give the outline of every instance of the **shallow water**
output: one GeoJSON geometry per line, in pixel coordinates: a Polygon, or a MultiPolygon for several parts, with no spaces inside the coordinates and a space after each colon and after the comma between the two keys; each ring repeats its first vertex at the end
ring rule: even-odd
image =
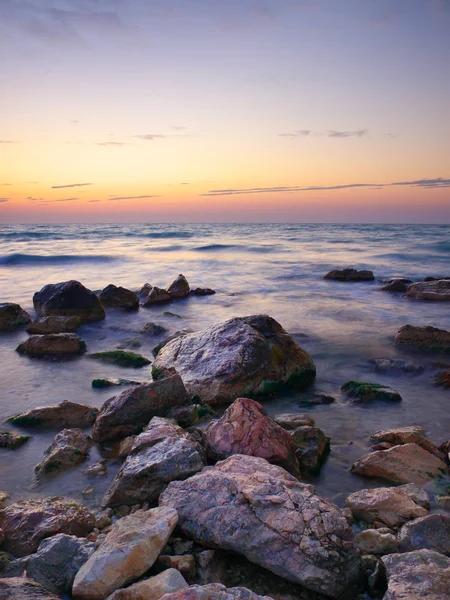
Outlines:
{"type": "MultiPolygon", "coordinates": [[[[154,321],[165,326],[171,333],[186,326],[197,330],[221,319],[264,312],[276,318],[313,356],[319,376],[307,392],[281,396],[264,402],[267,412],[309,412],[331,440],[331,453],[319,477],[313,480],[321,493],[341,505],[349,492],[374,484],[351,474],[349,468],[370,446],[369,435],[376,430],[403,425],[421,424],[433,441],[440,443],[450,437],[450,391],[431,385],[436,357],[404,354],[392,346],[395,333],[406,323],[450,328],[449,304],[410,301],[397,294],[379,292],[381,279],[398,275],[417,280],[427,276],[450,276],[450,226],[330,225],[90,225],[0,226],[0,301],[18,302],[33,315],[32,294],[44,285],[75,278],[96,291],[111,283],[135,289],[147,281],[164,288],[179,272],[187,277],[192,287],[205,286],[218,290],[216,296],[192,297],[161,308],[141,309],[135,314],[109,310],[106,321],[83,326],[79,331],[91,352],[113,349],[124,340],[137,337],[143,345],[137,351],[151,358],[151,350],[165,335],[152,337],[139,334],[146,322],[154,321]],[[348,379],[368,380],[390,385],[400,392],[404,402],[397,404],[375,403],[368,406],[350,406],[338,389],[348,379]],[[407,357],[427,367],[421,375],[376,374],[367,359],[374,357],[407,357]],[[376,276],[376,282],[344,283],[323,280],[323,275],[334,267],[372,268],[376,276]],[[333,405],[309,407],[301,403],[312,391],[334,395],[338,401],[333,405]],[[162,315],[168,309],[180,317],[162,315]]],[[[2,382],[0,401],[0,421],[22,410],[67,399],[99,406],[116,391],[91,389],[92,378],[113,376],[144,380],[151,377],[151,368],[123,369],[83,358],[67,362],[45,362],[20,356],[13,350],[28,335],[23,331],[0,335],[0,359],[2,382]]],[[[118,469],[119,462],[109,462],[107,478],[89,478],[81,472],[103,455],[108,456],[108,449],[92,449],[89,461],[71,471],[38,484],[34,479],[34,467],[41,459],[55,432],[35,431],[31,441],[16,451],[0,450],[1,489],[15,498],[61,494],[69,495],[95,507],[118,469]],[[90,484],[95,492],[84,497],[81,492],[90,484]]]]}

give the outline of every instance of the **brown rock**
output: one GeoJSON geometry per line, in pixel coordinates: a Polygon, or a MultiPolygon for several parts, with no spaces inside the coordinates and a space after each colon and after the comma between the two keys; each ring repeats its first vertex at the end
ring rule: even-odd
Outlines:
{"type": "Polygon", "coordinates": [[[442,279],[444,280],[439,280],[424,282],[420,282],[410,285],[406,293],[407,298],[432,301],[450,301],[450,280],[442,279]]]}
{"type": "Polygon", "coordinates": [[[347,268],[342,270],[331,270],[328,274],[324,276],[324,279],[330,279],[347,282],[352,281],[374,281],[374,275],[372,271],[368,270],[358,270],[351,268],[347,268]]]}
{"type": "Polygon", "coordinates": [[[46,451],[47,457],[39,464],[35,467],[35,471],[38,476],[59,473],[79,464],[88,458],[88,452],[93,443],[92,438],[86,434],[80,429],[64,429],[56,435],[51,445],[46,451]]]}
{"type": "Polygon", "coordinates": [[[160,555],[157,561],[167,567],[176,569],[182,574],[189,579],[193,579],[196,574],[196,564],[194,556],[191,554],[178,555],[180,556],[175,555],[171,556],[165,555],[160,555]]]}
{"type": "Polygon", "coordinates": [[[111,284],[104,288],[98,297],[104,306],[112,308],[122,308],[126,310],[134,310],[139,308],[139,298],[136,293],[123,287],[111,284]]]}
{"type": "Polygon", "coordinates": [[[33,297],[33,302],[36,312],[41,313],[46,316],[54,315],[61,316],[77,316],[86,321],[90,321],[101,320],[105,318],[105,311],[96,294],[86,288],[79,282],[73,280],[56,284],[49,284],[43,287],[40,291],[35,293],[33,297]]]}
{"type": "Polygon", "coordinates": [[[20,354],[25,354],[34,358],[61,357],[77,356],[86,352],[86,345],[84,341],[75,334],[71,333],[63,333],[59,334],[35,335],[29,337],[26,341],[21,343],[15,350],[20,354]]]}
{"type": "Polygon", "coordinates": [[[172,298],[177,299],[184,298],[188,296],[190,292],[190,287],[188,282],[184,275],[180,274],[167,288],[167,292],[172,298]]]}
{"type": "Polygon", "coordinates": [[[169,594],[189,586],[179,571],[175,569],[168,569],[155,576],[141,581],[126,588],[120,589],[113,593],[107,600],[159,600],[165,594],[169,594]]]}
{"type": "Polygon", "coordinates": [[[425,450],[436,456],[441,460],[445,460],[445,456],[425,435],[423,428],[419,426],[410,426],[408,427],[395,428],[376,432],[371,437],[376,443],[385,442],[395,445],[402,445],[410,443],[414,443],[420,446],[425,450]]]}
{"type": "Polygon", "coordinates": [[[68,400],[64,400],[60,404],[35,408],[10,418],[9,421],[15,425],[22,427],[37,427],[66,428],[74,427],[85,428],[93,424],[98,414],[98,409],[85,405],[72,402],[68,400]]]}
{"type": "Polygon", "coordinates": [[[0,303],[0,331],[6,332],[11,331],[23,325],[28,324],[31,320],[29,314],[20,307],[20,305],[13,303],[0,303]]]}
{"type": "Polygon", "coordinates": [[[43,335],[48,334],[71,333],[78,329],[83,324],[83,320],[77,316],[47,316],[35,321],[26,329],[29,334],[36,334],[43,335]]]}
{"type": "Polygon", "coordinates": [[[394,340],[395,345],[400,345],[428,352],[450,352],[450,332],[445,330],[429,326],[424,327],[420,327],[409,325],[404,325],[398,332],[394,340]]]}
{"type": "Polygon", "coordinates": [[[214,583],[203,586],[199,586],[195,585],[163,596],[162,599],[167,600],[273,600],[267,596],[262,596],[258,595],[244,587],[226,588],[223,584],[214,583]]]}
{"type": "Polygon", "coordinates": [[[293,413],[284,413],[282,414],[278,414],[273,416],[274,421],[283,428],[288,430],[292,430],[302,426],[314,426],[315,422],[313,418],[309,414],[293,413]]]}
{"type": "Polygon", "coordinates": [[[149,293],[142,305],[145,307],[168,302],[172,301],[172,297],[167,291],[156,286],[154,286],[149,293]]]}
{"type": "Polygon", "coordinates": [[[0,432],[0,448],[15,449],[19,448],[21,446],[29,440],[31,436],[23,436],[18,434],[14,432],[0,432]]]}
{"type": "Polygon", "coordinates": [[[398,544],[396,537],[388,531],[384,532],[376,529],[368,529],[359,533],[355,538],[355,542],[363,554],[368,554],[383,555],[396,552],[398,544]]]}
{"type": "Polygon", "coordinates": [[[295,446],[295,452],[300,464],[301,471],[307,471],[314,474],[318,474],[329,452],[330,446],[330,440],[321,429],[315,427],[303,426],[290,431],[291,436],[295,446]]]}

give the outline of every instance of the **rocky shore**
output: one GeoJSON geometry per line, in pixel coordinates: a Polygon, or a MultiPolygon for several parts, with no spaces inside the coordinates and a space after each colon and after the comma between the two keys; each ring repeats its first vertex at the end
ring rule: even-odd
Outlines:
{"type": "MultiPolygon", "coordinates": [[[[68,598],[75,600],[357,600],[443,600],[450,597],[450,437],[441,444],[429,438],[419,422],[371,433],[371,450],[346,466],[366,486],[347,496],[343,509],[318,494],[313,484],[334,445],[332,439],[305,413],[268,414],[261,403],[288,390],[307,390],[317,374],[314,359],[273,317],[262,314],[231,318],[197,331],[182,329],[158,344],[150,358],[123,348],[92,354],[82,336],[86,324],[149,308],[216,293],[208,288],[192,288],[181,274],[164,289],[147,283],[135,291],[111,284],[95,293],[76,280],[47,285],[33,295],[35,320],[16,303],[0,304],[0,329],[2,337],[26,327],[29,337],[15,348],[23,360],[47,361],[96,360],[138,373],[150,363],[152,377],[95,379],[93,388],[120,388],[99,409],[69,400],[37,407],[9,418],[9,430],[0,432],[0,452],[14,452],[44,429],[56,435],[43,456],[36,457],[35,479],[56,478],[73,469],[81,469],[95,446],[111,448],[111,459],[122,463],[96,511],[64,495],[20,500],[0,491],[0,599],[25,600],[68,598]]],[[[442,361],[450,352],[450,332],[424,323],[420,327],[398,322],[391,346],[408,350],[415,361],[386,357],[372,358],[375,373],[396,370],[408,376],[423,372],[431,357],[441,357],[434,381],[447,394],[448,366],[442,361]]],[[[450,302],[450,279],[412,282],[404,277],[383,281],[382,291],[404,294],[404,302],[450,302]]],[[[402,403],[402,394],[377,381],[343,380],[339,392],[351,411],[358,405],[402,403]]],[[[324,277],[348,285],[363,285],[376,279],[372,271],[333,270],[324,277]]],[[[108,470],[108,458],[87,468],[90,477],[104,477],[108,470]]],[[[335,397],[322,394],[310,394],[309,402],[328,409],[335,397]]],[[[163,333],[161,326],[150,321],[142,333],[149,336],[163,333]]]]}

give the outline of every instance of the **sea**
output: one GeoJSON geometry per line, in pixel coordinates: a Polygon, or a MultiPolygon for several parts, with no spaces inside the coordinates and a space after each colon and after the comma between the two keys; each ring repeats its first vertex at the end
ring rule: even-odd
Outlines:
{"type": "MultiPolygon", "coordinates": [[[[262,402],[269,415],[283,412],[308,413],[331,440],[331,452],[319,475],[309,478],[320,494],[342,506],[348,493],[381,484],[350,473],[352,463],[371,449],[370,435],[377,430],[419,424],[437,445],[450,438],[450,390],[433,385],[437,362],[450,363],[450,357],[406,353],[394,347],[394,335],[404,324],[430,325],[450,330],[450,312],[448,303],[407,300],[402,294],[379,291],[383,280],[396,276],[419,280],[427,276],[450,277],[450,225],[324,224],[93,224],[89,225],[0,225],[0,302],[17,302],[34,317],[32,295],[46,284],[75,279],[96,292],[111,283],[135,290],[147,282],[165,288],[180,272],[186,276],[191,286],[215,288],[214,296],[194,296],[165,305],[128,312],[108,310],[105,321],[84,325],[78,332],[92,352],[116,349],[133,341],[141,346],[135,350],[152,360],[152,349],[166,336],[184,328],[198,330],[231,317],[265,313],[275,318],[314,358],[318,375],[313,385],[303,392],[285,393],[262,402]],[[402,403],[375,402],[364,405],[352,405],[339,389],[349,379],[387,384],[402,394],[402,403]],[[370,359],[375,357],[404,358],[424,367],[422,374],[376,373],[370,359]],[[349,283],[323,280],[330,269],[346,267],[374,270],[375,282],[349,283]],[[313,392],[335,396],[336,402],[329,405],[312,406],[306,402],[313,392]],[[169,332],[156,337],[142,334],[143,325],[151,321],[164,326],[169,332]]],[[[6,421],[10,416],[34,407],[54,404],[66,399],[100,407],[105,400],[126,388],[93,389],[91,383],[94,378],[117,377],[146,381],[151,380],[151,366],[134,370],[107,365],[83,357],[64,362],[38,360],[19,355],[14,349],[28,336],[22,328],[14,333],[0,333],[0,431],[14,430],[6,421]]],[[[63,494],[96,508],[121,465],[110,446],[93,447],[88,461],[63,474],[36,480],[34,472],[56,432],[36,430],[27,444],[16,450],[0,449],[0,488],[14,500],[63,494]],[[107,476],[91,478],[82,471],[102,458],[107,458],[107,476]]],[[[434,484],[433,493],[442,493],[442,482],[434,484]]]]}

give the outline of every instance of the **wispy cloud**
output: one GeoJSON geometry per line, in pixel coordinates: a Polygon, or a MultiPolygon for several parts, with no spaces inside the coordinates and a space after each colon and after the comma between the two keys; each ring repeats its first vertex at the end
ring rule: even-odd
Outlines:
{"type": "Polygon", "coordinates": [[[0,144],[12,144],[17,143],[11,140],[6,140],[0,139],[0,144]]]}
{"type": "Polygon", "coordinates": [[[73,183],[75,184],[71,184],[59,185],[51,186],[51,189],[59,189],[68,188],[81,187],[93,185],[93,183],[73,183]]]}
{"type": "Polygon", "coordinates": [[[121,147],[127,145],[123,142],[117,142],[111,141],[108,141],[104,142],[96,143],[96,145],[102,146],[121,147]]]}
{"type": "Polygon", "coordinates": [[[13,184],[7,183],[0,183],[0,187],[12,186],[11,185],[13,184]]]}
{"type": "Polygon", "coordinates": [[[366,129],[359,129],[361,130],[349,131],[329,130],[327,133],[328,137],[335,138],[361,137],[362,137],[368,134],[368,130],[366,129]]]}
{"type": "Polygon", "coordinates": [[[367,135],[369,131],[368,129],[350,130],[337,130],[317,131],[313,131],[309,129],[304,129],[291,132],[277,134],[281,137],[285,137],[290,139],[294,139],[307,137],[314,136],[324,136],[332,138],[342,138],[357,137],[359,138],[367,135]]]}
{"type": "Polygon", "coordinates": [[[112,197],[108,198],[108,201],[115,201],[128,200],[143,199],[158,198],[162,196],[158,195],[141,195],[139,196],[130,196],[112,197]]]}
{"type": "Polygon", "coordinates": [[[282,133],[278,135],[281,137],[286,137],[292,139],[306,137],[310,136],[313,132],[310,130],[305,129],[303,130],[298,130],[293,132],[287,133],[282,133]]]}
{"type": "Polygon", "coordinates": [[[194,137],[189,134],[158,134],[150,133],[148,134],[140,134],[133,136],[136,138],[147,141],[152,141],[162,139],[174,139],[178,138],[178,139],[194,137]]]}
{"type": "Polygon", "coordinates": [[[0,198],[0,203],[5,203],[9,201],[9,198],[0,198]]]}

